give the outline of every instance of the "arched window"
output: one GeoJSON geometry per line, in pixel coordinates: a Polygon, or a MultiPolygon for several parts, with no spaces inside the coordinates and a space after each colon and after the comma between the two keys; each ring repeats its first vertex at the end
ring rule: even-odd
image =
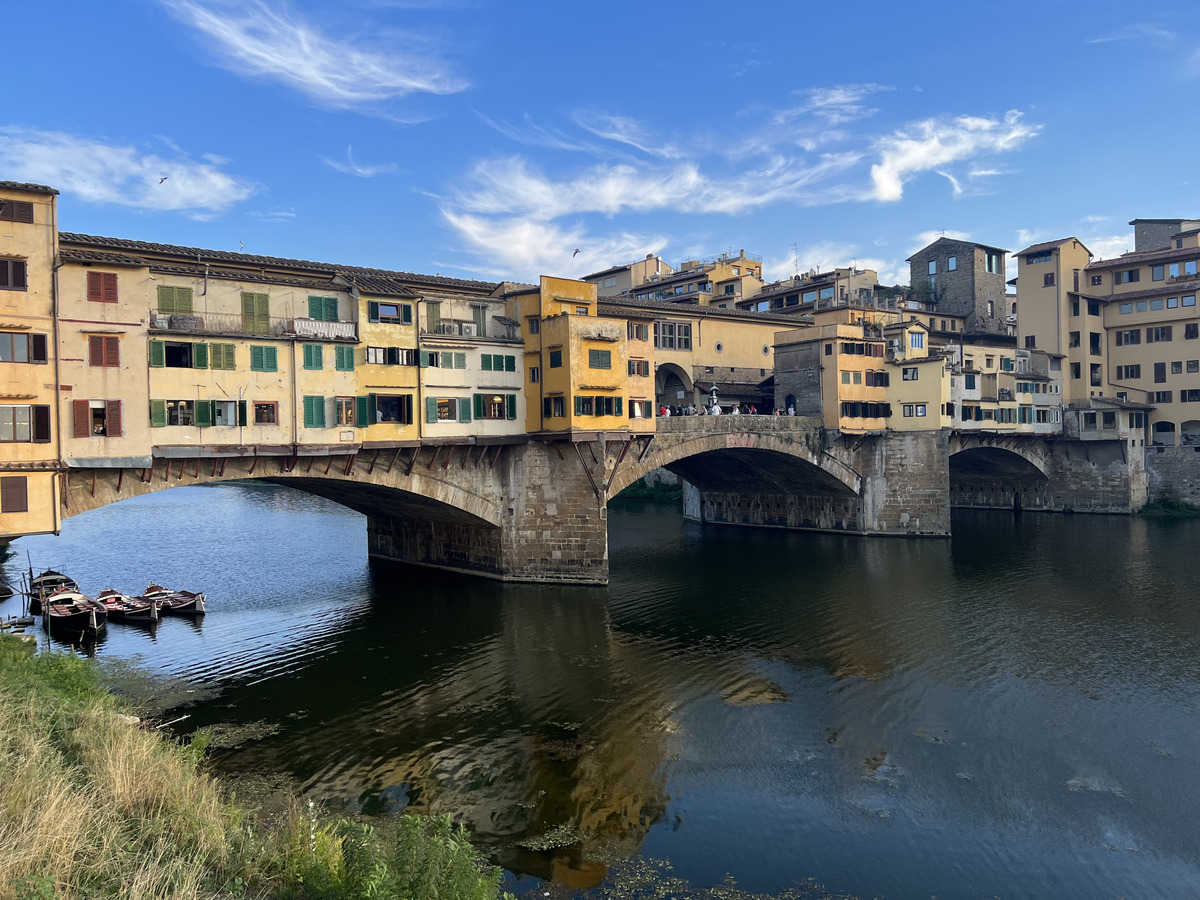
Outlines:
{"type": "Polygon", "coordinates": [[[1160,421],[1153,424],[1152,433],[1152,444],[1156,446],[1175,446],[1175,423],[1167,421],[1160,421]]]}

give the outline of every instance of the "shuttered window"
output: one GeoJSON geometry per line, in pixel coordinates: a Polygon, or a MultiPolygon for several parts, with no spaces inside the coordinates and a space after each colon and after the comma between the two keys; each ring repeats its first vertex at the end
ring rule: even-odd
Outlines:
{"type": "Polygon", "coordinates": [[[251,346],[251,371],[277,372],[277,348],[272,346],[251,346]]]}
{"type": "Polygon", "coordinates": [[[330,297],[308,296],[309,318],[321,321],[338,322],[338,302],[336,297],[330,297]]]}
{"type": "Polygon", "coordinates": [[[30,362],[37,364],[44,364],[48,362],[48,336],[45,334],[35,334],[30,334],[30,362]]]}
{"type": "Polygon", "coordinates": [[[589,368],[598,369],[611,369],[611,351],[607,350],[589,349],[588,353],[589,361],[589,368]]]}
{"type": "Polygon", "coordinates": [[[242,300],[242,323],[243,331],[248,334],[270,334],[269,295],[264,293],[243,292],[241,296],[242,300]]]}
{"type": "Polygon", "coordinates": [[[118,400],[105,401],[106,431],[107,436],[113,437],[122,436],[123,432],[122,402],[118,400]]]}
{"type": "Polygon", "coordinates": [[[184,287],[161,285],[157,286],[158,311],[167,314],[191,314],[193,310],[193,292],[191,287],[184,287]]]}
{"type": "Polygon", "coordinates": [[[118,301],[117,278],[116,273],[87,272],[87,300],[93,302],[103,302],[114,303],[118,301]]]}
{"type": "Polygon", "coordinates": [[[165,400],[151,400],[150,401],[150,423],[152,427],[165,427],[167,422],[165,400]]]}
{"type": "MultiPolygon", "coordinates": [[[[318,370],[323,369],[323,347],[319,344],[303,344],[303,368],[311,370],[318,370]]],[[[321,298],[309,298],[312,300],[321,298]]]]}
{"type": "Polygon", "coordinates": [[[355,347],[347,345],[337,345],[335,348],[335,369],[339,371],[353,371],[355,367],[355,347]]]}
{"type": "Polygon", "coordinates": [[[86,438],[92,435],[90,404],[89,400],[73,400],[73,436],[77,438],[86,438]]]}
{"type": "Polygon", "coordinates": [[[0,290],[27,290],[27,264],[24,260],[0,259],[0,290]]]}
{"type": "Polygon", "coordinates": [[[28,485],[26,476],[2,476],[0,480],[0,512],[7,513],[28,512],[28,485]]]}
{"type": "Polygon", "coordinates": [[[303,401],[304,428],[326,428],[325,398],[320,396],[304,396],[303,401]]]}
{"type": "Polygon", "coordinates": [[[94,335],[89,337],[89,365],[93,367],[120,367],[120,346],[119,339],[115,336],[100,336],[94,335]]]}
{"type": "Polygon", "coordinates": [[[27,224],[34,224],[33,202],[11,200],[0,197],[0,221],[16,222],[27,224]]]}
{"type": "Polygon", "coordinates": [[[216,370],[236,370],[235,344],[214,343],[209,345],[209,368],[216,370]]]}

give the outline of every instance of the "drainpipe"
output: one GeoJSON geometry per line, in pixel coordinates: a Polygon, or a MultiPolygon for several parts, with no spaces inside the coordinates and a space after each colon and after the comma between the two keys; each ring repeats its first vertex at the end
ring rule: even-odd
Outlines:
{"type": "Polygon", "coordinates": [[[414,422],[417,426],[418,438],[418,452],[425,436],[425,415],[423,399],[423,368],[420,363],[422,350],[421,346],[422,320],[421,315],[424,298],[419,296],[415,304],[414,326],[417,340],[416,357],[417,378],[416,383],[416,400],[413,411],[414,422]]]}
{"type": "Polygon", "coordinates": [[[293,456],[298,456],[299,444],[297,400],[298,402],[298,373],[297,358],[296,354],[297,340],[291,340],[292,352],[291,390],[292,396],[292,434],[293,456]]]}

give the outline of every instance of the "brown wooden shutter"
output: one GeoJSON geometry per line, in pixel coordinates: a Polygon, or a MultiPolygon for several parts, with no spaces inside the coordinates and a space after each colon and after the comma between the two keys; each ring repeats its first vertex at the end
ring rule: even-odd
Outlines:
{"type": "Polygon", "coordinates": [[[48,363],[48,343],[46,334],[35,334],[30,335],[31,343],[30,359],[32,363],[48,363]]]}
{"type": "Polygon", "coordinates": [[[102,302],[103,298],[103,277],[102,273],[94,272],[87,272],[87,300],[93,302],[102,302]]]}
{"type": "Polygon", "coordinates": [[[110,302],[114,303],[118,301],[117,280],[117,275],[114,273],[103,273],[103,302],[110,302]]]}
{"type": "Polygon", "coordinates": [[[7,513],[28,512],[28,493],[26,476],[7,476],[0,478],[0,512],[7,513]]]}
{"type": "Polygon", "coordinates": [[[72,400],[73,406],[74,437],[79,438],[91,437],[90,413],[89,400],[72,400]]]}
{"type": "Polygon", "coordinates": [[[112,437],[118,437],[123,435],[122,409],[121,401],[117,400],[106,401],[106,428],[107,436],[112,437]]]}
{"type": "Polygon", "coordinates": [[[32,442],[47,443],[51,441],[51,426],[50,405],[34,405],[32,409],[33,429],[32,442]]]}
{"type": "Polygon", "coordinates": [[[120,342],[118,337],[104,337],[104,359],[103,364],[107,367],[120,367],[120,342]]]}
{"type": "Polygon", "coordinates": [[[102,336],[89,336],[89,365],[93,367],[102,367],[104,364],[104,340],[102,336]]]}

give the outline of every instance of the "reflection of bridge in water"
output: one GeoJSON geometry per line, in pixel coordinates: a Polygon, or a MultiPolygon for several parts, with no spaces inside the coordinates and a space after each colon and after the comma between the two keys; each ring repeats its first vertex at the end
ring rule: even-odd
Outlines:
{"type": "Polygon", "coordinates": [[[842,435],[825,431],[818,419],[765,416],[660,418],[654,435],[581,431],[564,438],[479,439],[402,444],[381,449],[324,448],[316,454],[292,447],[158,447],[149,468],[72,468],[63,495],[63,518],[130,497],[180,485],[253,479],[284,484],[333,500],[368,516],[369,551],[377,556],[513,580],[602,583],[608,580],[607,502],[647,473],[665,467],[685,480],[684,513],[703,522],[828,531],[865,535],[948,535],[952,497],[959,505],[1128,512],[1128,468],[1119,449],[1070,443],[1070,452],[1049,439],[970,435],[938,431],[842,435]]]}

